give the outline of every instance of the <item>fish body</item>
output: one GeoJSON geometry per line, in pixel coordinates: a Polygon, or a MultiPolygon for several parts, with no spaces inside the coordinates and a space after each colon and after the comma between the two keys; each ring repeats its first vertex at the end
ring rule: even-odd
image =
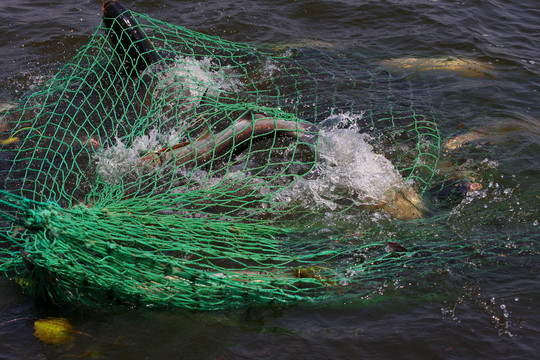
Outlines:
{"type": "Polygon", "coordinates": [[[152,166],[160,165],[167,162],[172,161],[178,166],[193,162],[197,166],[213,161],[223,154],[242,143],[249,138],[269,134],[276,132],[292,138],[300,142],[312,145],[316,145],[318,137],[318,129],[315,125],[305,122],[300,122],[276,118],[271,118],[260,115],[254,115],[252,119],[242,118],[221,132],[214,136],[207,136],[202,139],[186,144],[180,144],[170,147],[161,149],[143,157],[139,163],[139,166],[149,165],[152,166]]]}
{"type": "Polygon", "coordinates": [[[493,67],[489,64],[481,61],[469,59],[445,58],[417,58],[411,57],[409,58],[401,58],[389,59],[381,61],[382,65],[389,68],[411,70],[416,72],[431,71],[443,71],[454,72],[467,77],[487,78],[494,77],[493,71],[493,67]]]}

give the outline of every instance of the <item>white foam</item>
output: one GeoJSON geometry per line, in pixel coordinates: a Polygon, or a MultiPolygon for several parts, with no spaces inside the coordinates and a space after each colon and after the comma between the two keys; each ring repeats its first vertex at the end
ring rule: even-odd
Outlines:
{"type": "Polygon", "coordinates": [[[208,57],[199,60],[189,57],[176,57],[173,62],[168,62],[165,69],[163,64],[151,67],[147,71],[147,75],[154,77],[157,81],[158,85],[153,91],[152,98],[157,107],[163,107],[164,103],[168,105],[178,105],[186,109],[190,109],[199,105],[200,101],[205,94],[212,95],[216,94],[220,91],[237,91],[242,84],[236,79],[238,77],[230,67],[216,67],[208,57]]]}
{"type": "Polygon", "coordinates": [[[194,95],[203,94],[207,89],[215,92],[220,89],[233,90],[236,84],[225,75],[226,69],[218,69],[212,66],[211,58],[204,58],[198,60],[188,57],[178,57],[174,63],[173,62],[169,71],[159,73],[164,86],[172,86],[176,84],[183,85],[182,91],[189,95],[194,95]]]}
{"type": "Polygon", "coordinates": [[[118,184],[125,174],[136,169],[141,158],[141,154],[148,152],[150,150],[154,150],[160,147],[163,142],[162,136],[155,130],[146,135],[135,138],[132,144],[128,146],[120,139],[116,137],[116,145],[103,149],[96,154],[96,170],[102,181],[111,184],[118,184]]]}
{"type": "Polygon", "coordinates": [[[319,136],[319,155],[321,159],[318,176],[313,179],[301,178],[290,187],[277,195],[279,200],[287,202],[303,203],[309,207],[321,208],[334,211],[353,202],[357,206],[377,204],[383,200],[389,189],[405,187],[405,182],[395,167],[387,158],[373,151],[373,147],[369,142],[373,139],[368,135],[359,133],[354,123],[362,116],[344,113],[330,117],[321,123],[322,125],[331,124],[330,128],[321,129],[319,136]],[[340,128],[344,126],[350,126],[347,128],[340,128]]]}

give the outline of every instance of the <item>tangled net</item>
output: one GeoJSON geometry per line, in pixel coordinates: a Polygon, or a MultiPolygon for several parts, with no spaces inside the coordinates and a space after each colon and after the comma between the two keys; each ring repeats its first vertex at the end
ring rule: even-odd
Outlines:
{"type": "MultiPolygon", "coordinates": [[[[85,46],[40,90],[23,97],[17,106],[4,112],[0,120],[1,157],[0,226],[0,270],[34,296],[58,303],[95,304],[114,302],[132,305],[174,306],[208,310],[258,304],[312,301],[343,295],[354,282],[368,282],[387,267],[409,261],[398,255],[407,250],[380,240],[360,243],[349,238],[330,239],[304,230],[320,210],[302,201],[297,189],[307,188],[331,166],[321,151],[324,134],[350,128],[369,137],[369,146],[391,160],[404,184],[420,193],[430,186],[439,156],[440,138],[428,107],[414,103],[414,93],[406,81],[394,81],[387,71],[365,59],[329,50],[256,48],[195,32],[122,9],[116,1],[105,1],[104,19],[85,46]]],[[[334,213],[357,212],[365,208],[346,194],[331,198],[334,213]]],[[[377,231],[364,228],[366,236],[377,231]]]]}

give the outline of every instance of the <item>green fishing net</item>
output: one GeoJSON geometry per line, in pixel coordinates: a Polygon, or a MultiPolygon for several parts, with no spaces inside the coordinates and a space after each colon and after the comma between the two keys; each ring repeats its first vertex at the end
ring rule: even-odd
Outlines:
{"type": "Polygon", "coordinates": [[[365,286],[390,266],[403,267],[414,257],[404,249],[378,239],[376,226],[355,232],[364,240],[325,236],[320,223],[321,203],[328,205],[334,215],[346,217],[364,211],[393,213],[369,194],[346,194],[344,188],[319,191],[320,200],[310,192],[324,177],[327,185],[337,181],[327,174],[336,165],[327,153],[351,136],[363,141],[378,162],[391,161],[396,183],[418,195],[430,187],[439,159],[440,139],[430,107],[419,102],[407,79],[395,79],[382,67],[362,57],[333,50],[283,46],[253,46],[227,41],[166,23],[132,12],[139,38],[120,26],[121,17],[104,21],[77,55],[40,89],[26,94],[15,107],[5,111],[0,119],[1,156],[0,161],[0,270],[32,295],[52,302],[88,305],[113,302],[131,305],[173,306],[196,309],[220,309],[255,304],[307,302],[346,294],[353,284],[365,286]],[[148,40],[152,48],[137,45],[148,40]]]}

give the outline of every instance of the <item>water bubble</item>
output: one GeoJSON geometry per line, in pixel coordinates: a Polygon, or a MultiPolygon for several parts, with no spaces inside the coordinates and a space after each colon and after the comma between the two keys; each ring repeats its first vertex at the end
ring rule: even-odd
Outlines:
{"type": "Polygon", "coordinates": [[[534,226],[538,226],[539,222],[538,220],[535,220],[533,223],[534,226]]]}
{"type": "Polygon", "coordinates": [[[515,300],[517,303],[519,301],[519,297],[515,297],[514,301],[515,300]]]}

